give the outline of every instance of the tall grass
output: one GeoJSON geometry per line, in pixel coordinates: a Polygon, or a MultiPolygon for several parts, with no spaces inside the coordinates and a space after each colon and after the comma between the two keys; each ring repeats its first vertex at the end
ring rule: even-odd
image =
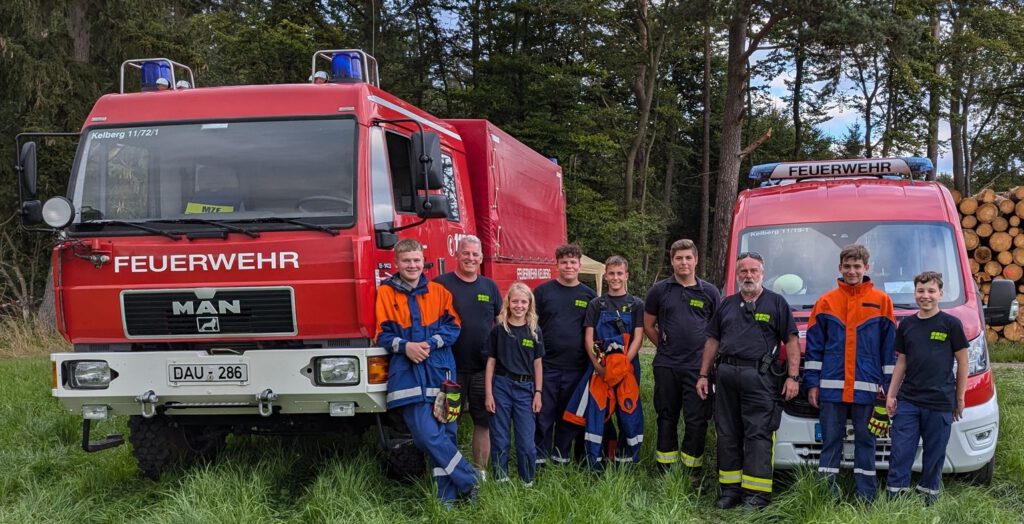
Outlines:
{"type": "MultiPolygon", "coordinates": [[[[215,463],[170,471],[158,483],[139,477],[128,445],[91,455],[80,451],[80,418],[62,411],[49,392],[49,367],[45,357],[0,360],[0,387],[5,395],[0,410],[0,523],[68,522],[226,523],[379,523],[438,522],[488,524],[506,523],[743,522],[785,523],[812,522],[903,524],[934,522],[1021,522],[1024,506],[1024,370],[996,370],[1002,418],[996,480],[990,488],[975,487],[958,478],[946,478],[940,503],[927,509],[917,497],[890,503],[882,498],[869,508],[848,500],[834,501],[809,470],[777,475],[776,498],[769,508],[756,514],[712,509],[717,493],[713,455],[706,479],[694,484],[685,473],[676,469],[663,477],[653,469],[655,427],[649,376],[643,389],[647,427],[641,465],[633,469],[612,469],[598,476],[577,467],[549,467],[541,470],[532,490],[515,480],[506,484],[484,483],[477,504],[457,506],[449,512],[434,499],[432,485],[426,478],[408,486],[383,477],[374,451],[372,434],[332,439],[229,438],[227,449],[215,463]]],[[[123,418],[100,423],[94,434],[128,431],[123,418]]],[[[843,478],[847,494],[853,491],[848,473],[843,478]]],[[[463,446],[468,446],[468,428],[461,428],[463,446]]]]}
{"type": "Polygon", "coordinates": [[[27,320],[7,316],[9,317],[0,317],[0,358],[4,359],[46,355],[53,352],[69,351],[71,346],[54,328],[44,325],[35,318],[27,320]]]}

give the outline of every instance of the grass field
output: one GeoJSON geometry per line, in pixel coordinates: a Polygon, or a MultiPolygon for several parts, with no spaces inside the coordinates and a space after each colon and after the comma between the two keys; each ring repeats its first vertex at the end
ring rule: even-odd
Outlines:
{"type": "MultiPolygon", "coordinates": [[[[833,502],[810,472],[776,476],[783,481],[770,508],[755,515],[712,509],[718,488],[711,475],[697,487],[677,471],[663,478],[653,473],[654,416],[649,401],[645,405],[648,439],[643,451],[643,464],[633,471],[609,471],[599,477],[572,467],[542,469],[534,489],[526,490],[518,482],[484,485],[477,504],[446,511],[433,499],[431,485],[424,480],[410,486],[387,480],[379,471],[371,436],[338,440],[230,438],[226,452],[215,463],[167,473],[159,483],[139,477],[128,446],[89,455],[80,450],[80,418],[62,412],[49,392],[49,364],[45,356],[0,360],[0,382],[4,394],[0,417],[0,522],[138,522],[157,523],[234,522],[250,524],[268,522],[487,522],[590,523],[710,521],[715,522],[875,522],[884,524],[927,522],[1022,522],[1024,513],[1024,370],[997,369],[1002,421],[995,482],[988,488],[974,487],[958,479],[947,479],[940,504],[927,509],[917,500],[892,503],[881,500],[869,509],[852,502],[833,502]]],[[[123,418],[96,427],[96,435],[127,431],[123,418]]],[[[645,376],[644,401],[650,398],[650,376],[645,376]]]]}
{"type": "Polygon", "coordinates": [[[1024,363],[1024,344],[1017,343],[1013,343],[1006,341],[1001,341],[994,344],[990,347],[990,357],[993,362],[1006,363],[1024,363]]]}

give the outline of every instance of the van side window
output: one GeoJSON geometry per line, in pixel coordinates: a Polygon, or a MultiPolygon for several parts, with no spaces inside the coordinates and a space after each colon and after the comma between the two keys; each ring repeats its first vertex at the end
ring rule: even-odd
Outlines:
{"type": "Polygon", "coordinates": [[[400,213],[415,213],[415,187],[412,181],[413,171],[410,166],[410,138],[392,132],[388,132],[386,136],[388,160],[391,176],[391,183],[393,191],[396,211],[400,213]]]}
{"type": "Polygon", "coordinates": [[[442,154],[442,167],[444,179],[443,193],[447,197],[449,209],[448,218],[449,221],[460,222],[460,214],[457,188],[452,157],[446,154],[442,154]]]}

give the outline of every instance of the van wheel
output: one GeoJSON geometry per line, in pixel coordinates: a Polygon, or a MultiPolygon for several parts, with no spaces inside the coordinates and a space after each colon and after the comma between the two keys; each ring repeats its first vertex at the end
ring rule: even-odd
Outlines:
{"type": "Polygon", "coordinates": [[[995,459],[994,457],[987,463],[981,469],[971,472],[965,474],[966,479],[973,484],[980,486],[986,486],[990,485],[993,479],[995,470],[995,459]]]}

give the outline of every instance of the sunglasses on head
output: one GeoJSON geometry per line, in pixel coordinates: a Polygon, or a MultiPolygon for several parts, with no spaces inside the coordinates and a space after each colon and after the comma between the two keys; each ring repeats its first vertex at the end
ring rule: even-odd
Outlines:
{"type": "Polygon", "coordinates": [[[737,261],[747,258],[752,258],[764,264],[764,258],[758,252],[754,251],[747,251],[739,254],[737,258],[737,261]]]}

